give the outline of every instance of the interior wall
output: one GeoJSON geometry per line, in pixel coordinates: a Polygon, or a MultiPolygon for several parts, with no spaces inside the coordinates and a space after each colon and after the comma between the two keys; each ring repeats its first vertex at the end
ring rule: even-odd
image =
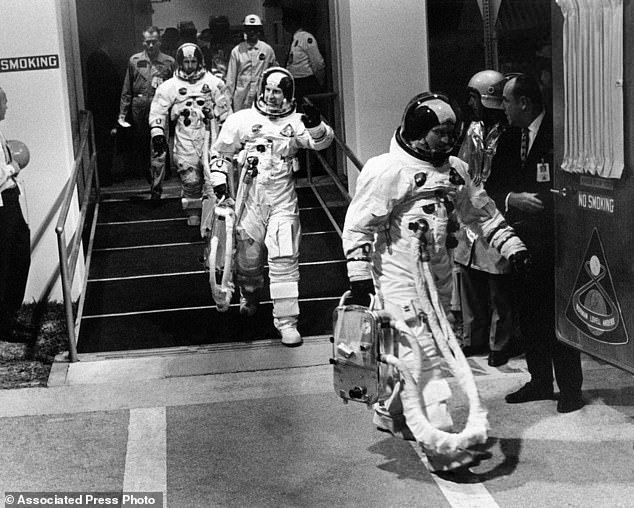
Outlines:
{"type": "Polygon", "coordinates": [[[160,28],[175,27],[179,21],[193,21],[199,32],[208,26],[209,15],[226,15],[231,25],[236,26],[241,25],[246,15],[251,14],[257,14],[264,18],[263,0],[172,0],[167,2],[152,4],[153,12],[152,19],[154,24],[160,28]]]}
{"type": "MultiPolygon", "coordinates": [[[[44,299],[62,300],[59,279],[59,266],[55,228],[58,210],[74,161],[70,103],[72,96],[69,92],[67,66],[74,63],[68,63],[63,41],[63,9],[58,0],[0,0],[3,27],[0,31],[0,45],[3,49],[2,59],[46,55],[56,55],[60,66],[49,68],[7,70],[0,66],[0,85],[6,92],[8,99],[8,109],[5,120],[0,124],[0,128],[8,139],[19,139],[27,145],[30,151],[30,163],[22,172],[31,236],[31,268],[25,298],[27,302],[44,299]]],[[[72,207],[69,219],[69,230],[74,230],[78,221],[77,207],[72,207]]],[[[83,274],[83,262],[79,261],[75,280],[81,281],[83,274]]]]}
{"type": "Polygon", "coordinates": [[[85,71],[85,63],[88,57],[97,47],[96,37],[100,30],[108,27],[113,33],[113,38],[111,50],[111,56],[119,71],[122,80],[129,57],[133,54],[142,50],[142,29],[151,23],[151,15],[150,4],[132,0],[109,0],[105,2],[101,0],[76,0],[76,6],[82,67],[85,71]]]}
{"type": "MultiPolygon", "coordinates": [[[[426,12],[426,0],[399,0],[397,9],[392,3],[379,0],[340,0],[332,3],[331,8],[336,10],[338,47],[337,87],[344,115],[346,142],[362,161],[387,151],[391,137],[400,121],[404,107],[413,96],[429,88],[426,12]]],[[[354,190],[358,170],[349,164],[348,175],[350,191],[354,190]]]]}

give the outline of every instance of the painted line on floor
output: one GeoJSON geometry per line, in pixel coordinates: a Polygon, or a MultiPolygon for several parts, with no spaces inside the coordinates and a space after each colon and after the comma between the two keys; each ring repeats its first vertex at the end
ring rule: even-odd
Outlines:
{"type": "Polygon", "coordinates": [[[96,248],[91,251],[94,252],[101,252],[114,251],[131,250],[140,249],[155,248],[176,247],[180,246],[197,245],[204,245],[204,241],[196,241],[194,242],[183,242],[164,244],[152,244],[129,246],[116,247],[96,248]]]}
{"type": "MultiPolygon", "coordinates": [[[[177,308],[155,309],[150,310],[115,313],[92,315],[82,315],[82,320],[117,317],[121,317],[138,315],[164,313],[182,311],[211,310],[217,307],[214,305],[203,305],[205,306],[181,307],[177,308]]],[[[328,301],[340,302],[340,296],[334,296],[332,297],[298,298],[298,302],[328,301]]],[[[272,300],[261,300],[260,305],[272,304],[272,300]]],[[[229,306],[232,307],[238,307],[240,303],[234,303],[229,306]]]]}
{"type": "Polygon", "coordinates": [[[306,236],[327,235],[336,235],[339,240],[339,236],[337,232],[333,230],[329,230],[327,231],[306,232],[302,232],[302,237],[306,236]]]}
{"type": "Polygon", "coordinates": [[[160,274],[153,274],[139,275],[127,276],[104,278],[96,278],[88,279],[87,283],[102,282],[122,281],[129,280],[149,279],[156,278],[160,278],[181,276],[194,275],[200,275],[208,273],[204,270],[197,270],[193,271],[189,271],[175,272],[160,274]]]}
{"type": "MultiPolygon", "coordinates": [[[[435,474],[431,473],[431,476],[452,508],[499,508],[499,506],[489,492],[482,483],[478,482],[472,483],[459,483],[446,480],[440,477],[435,474]]],[[[418,443],[414,442],[409,442],[413,449],[427,469],[430,470],[428,459],[418,443]]]]}
{"type": "Polygon", "coordinates": [[[97,225],[98,227],[103,226],[113,226],[135,224],[151,223],[164,222],[173,222],[175,221],[182,222],[186,220],[186,217],[174,217],[172,218],[160,218],[152,219],[134,220],[124,221],[102,222],[98,222],[97,225]]]}
{"type": "Polygon", "coordinates": [[[129,413],[128,439],[127,444],[123,485],[123,492],[163,492],[163,506],[168,506],[166,500],[167,476],[166,416],[166,407],[156,407],[154,408],[145,408],[131,409],[129,413]]]}
{"type": "MultiPolygon", "coordinates": [[[[91,252],[98,252],[119,251],[141,249],[172,247],[186,246],[191,245],[203,245],[206,243],[202,240],[198,241],[154,244],[134,245],[128,246],[95,248],[91,252]]],[[[329,235],[337,235],[337,232],[333,230],[327,231],[303,232],[302,237],[306,236],[329,235]]]]}
{"type": "MultiPolygon", "coordinates": [[[[161,274],[152,274],[102,278],[91,278],[87,280],[87,283],[117,281],[143,279],[170,277],[189,275],[203,275],[209,273],[205,270],[197,270],[193,271],[174,272],[161,274]]],[[[347,262],[345,259],[339,259],[335,260],[318,261],[298,263],[300,267],[311,266],[343,264],[347,262]]],[[[268,269],[268,265],[266,263],[263,268],[268,269]]]]}

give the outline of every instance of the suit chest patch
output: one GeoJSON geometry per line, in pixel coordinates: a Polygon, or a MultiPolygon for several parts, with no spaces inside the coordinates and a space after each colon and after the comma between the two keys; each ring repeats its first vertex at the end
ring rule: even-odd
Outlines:
{"type": "Polygon", "coordinates": [[[282,129],[281,134],[286,137],[294,137],[292,136],[296,133],[295,132],[293,128],[290,124],[288,124],[282,129]]]}
{"type": "Polygon", "coordinates": [[[425,184],[427,177],[426,173],[422,172],[415,174],[414,178],[416,186],[419,187],[423,186],[425,184]]]}

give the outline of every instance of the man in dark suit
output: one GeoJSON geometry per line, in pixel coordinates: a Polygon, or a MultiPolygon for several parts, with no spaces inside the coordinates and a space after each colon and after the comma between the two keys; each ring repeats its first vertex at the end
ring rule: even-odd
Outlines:
{"type": "Polygon", "coordinates": [[[531,257],[530,266],[517,281],[518,306],[522,331],[525,341],[526,359],[531,380],[517,391],[506,396],[507,403],[519,403],[553,398],[553,370],[560,392],[557,410],[562,413],[579,410],[584,404],[581,394],[582,376],[580,353],[558,341],[555,334],[554,239],[554,213],[551,189],[553,182],[553,147],[552,120],[545,110],[538,83],[534,78],[524,75],[510,75],[503,82],[503,107],[511,128],[501,136],[488,185],[489,193],[514,229],[526,244],[531,257]]]}
{"type": "MultiPolygon", "coordinates": [[[[0,340],[7,341],[13,341],[24,332],[31,332],[25,326],[18,321],[18,312],[24,300],[31,260],[30,241],[30,230],[23,213],[19,197],[21,193],[18,177],[19,172],[28,163],[28,159],[21,163],[0,131],[0,340]]],[[[0,86],[0,121],[4,121],[7,110],[8,99],[5,92],[0,86]]]]}

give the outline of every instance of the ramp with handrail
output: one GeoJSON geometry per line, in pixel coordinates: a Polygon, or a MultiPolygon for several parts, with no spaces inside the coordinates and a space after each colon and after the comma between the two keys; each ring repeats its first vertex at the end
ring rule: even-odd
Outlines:
{"type": "MultiPolygon", "coordinates": [[[[77,362],[77,336],[76,319],[72,294],[72,289],[84,237],[84,228],[91,205],[91,192],[95,190],[95,207],[91,222],[90,235],[84,253],[84,259],[89,266],[90,251],[95,229],[99,203],[99,185],[96,167],[96,149],[92,116],[90,112],[84,110],[81,114],[80,133],[80,140],[70,176],[65,188],[56,228],[62,289],[68,333],[69,358],[71,362],[77,362]],[[67,241],[68,218],[70,210],[76,198],[79,209],[79,219],[73,230],[69,232],[67,241]]],[[[88,265],[85,271],[85,279],[88,273],[88,265]]],[[[82,287],[86,286],[83,280],[82,287]]]]}
{"type": "MultiPolygon", "coordinates": [[[[226,314],[218,313],[209,292],[206,275],[198,260],[202,252],[202,241],[182,223],[178,197],[166,198],[157,203],[144,200],[101,199],[96,171],[94,137],[88,115],[82,124],[82,136],[72,174],[67,186],[57,228],[59,253],[69,338],[70,362],[76,362],[82,354],[140,351],[272,338],[273,334],[270,304],[266,291],[258,315],[248,323],[238,315],[236,301],[226,314]],[[83,245],[86,273],[78,306],[72,302],[71,289],[83,245]],[[68,211],[79,203],[80,219],[73,232],[68,232],[68,211]]],[[[310,152],[321,167],[311,168],[309,159],[306,164],[306,182],[298,187],[305,248],[300,250],[302,308],[300,325],[309,337],[330,333],[331,321],[328,317],[347,284],[340,239],[343,220],[350,198],[342,178],[332,166],[333,153],[310,152]]],[[[333,146],[338,167],[345,156],[359,169],[363,166],[337,134],[333,146]]]]}

